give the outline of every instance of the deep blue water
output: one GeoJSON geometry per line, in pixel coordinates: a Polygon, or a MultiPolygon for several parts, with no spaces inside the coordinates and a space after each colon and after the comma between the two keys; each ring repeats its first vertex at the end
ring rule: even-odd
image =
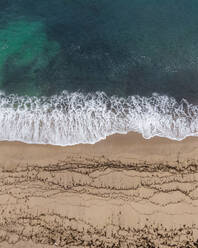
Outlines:
{"type": "Polygon", "coordinates": [[[2,93],[0,101],[0,139],[21,140],[26,142],[59,144],[92,143],[113,133],[120,132],[136,131],[142,133],[146,139],[156,135],[168,137],[174,139],[182,139],[187,136],[197,135],[198,131],[198,65],[198,0],[192,0],[86,0],[0,0],[0,89],[2,93]]]}

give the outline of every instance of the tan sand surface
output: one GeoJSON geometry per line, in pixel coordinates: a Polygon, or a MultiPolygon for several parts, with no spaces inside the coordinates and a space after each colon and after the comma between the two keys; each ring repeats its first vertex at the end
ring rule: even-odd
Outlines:
{"type": "Polygon", "coordinates": [[[60,247],[115,247],[119,248],[136,247],[150,248],[165,247],[198,247],[198,138],[194,137],[188,138],[180,142],[158,137],[148,140],[143,139],[140,134],[130,133],[126,135],[114,135],[93,145],[86,144],[67,147],[44,145],[32,145],[16,142],[0,142],[0,248],[21,247],[39,248],[60,247]]]}

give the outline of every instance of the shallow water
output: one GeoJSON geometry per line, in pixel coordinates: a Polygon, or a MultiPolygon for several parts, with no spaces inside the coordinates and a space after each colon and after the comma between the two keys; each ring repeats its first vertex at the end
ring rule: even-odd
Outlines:
{"type": "Polygon", "coordinates": [[[0,5],[0,89],[2,93],[0,101],[0,140],[21,140],[26,142],[58,144],[64,145],[80,143],[93,143],[113,133],[120,132],[137,131],[143,134],[146,139],[156,135],[179,140],[198,133],[197,117],[198,75],[198,2],[194,0],[149,0],[99,0],[36,0],[1,0],[0,5]]]}

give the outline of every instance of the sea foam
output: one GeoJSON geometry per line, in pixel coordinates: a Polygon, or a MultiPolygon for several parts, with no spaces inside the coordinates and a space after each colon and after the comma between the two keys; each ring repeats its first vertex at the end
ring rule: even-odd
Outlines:
{"type": "Polygon", "coordinates": [[[28,143],[61,145],[63,146],[84,143],[94,143],[111,135],[117,133],[126,133],[132,131],[140,133],[147,139],[154,136],[167,137],[171,139],[181,140],[188,136],[198,136],[198,106],[190,104],[185,100],[178,102],[171,97],[155,94],[149,97],[132,96],[125,98],[114,96],[108,97],[105,93],[100,92],[85,94],[79,92],[71,93],[64,91],[62,94],[49,97],[25,97],[14,95],[7,96],[2,94],[0,96],[0,140],[21,141],[28,143]]]}

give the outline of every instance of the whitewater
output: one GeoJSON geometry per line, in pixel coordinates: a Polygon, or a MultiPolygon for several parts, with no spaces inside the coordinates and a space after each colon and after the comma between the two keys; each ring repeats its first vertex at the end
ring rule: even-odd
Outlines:
{"type": "Polygon", "coordinates": [[[0,94],[0,140],[17,141],[21,141],[26,143],[43,144],[49,144],[65,146],[86,143],[92,144],[104,139],[108,136],[117,133],[125,134],[131,131],[141,133],[144,138],[148,139],[155,136],[165,137],[176,140],[181,140],[188,136],[198,136],[198,106],[189,103],[184,99],[178,102],[173,98],[163,95],[154,94],[150,97],[136,96],[131,96],[126,98],[115,96],[108,97],[104,92],[100,92],[84,94],[79,92],[71,93],[65,91],[60,94],[49,97],[34,97],[0,94]]]}

